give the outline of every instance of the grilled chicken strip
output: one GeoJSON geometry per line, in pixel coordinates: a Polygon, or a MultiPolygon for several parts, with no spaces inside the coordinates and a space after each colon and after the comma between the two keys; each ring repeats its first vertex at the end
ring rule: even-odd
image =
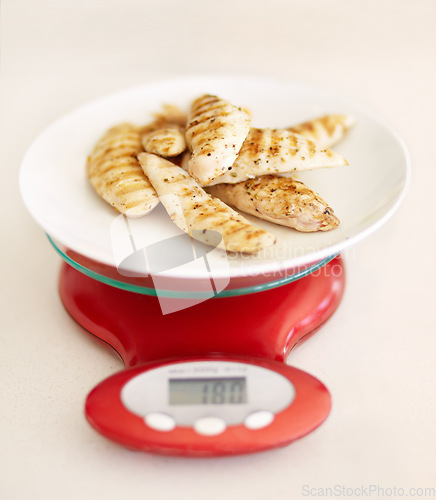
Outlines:
{"type": "Polygon", "coordinates": [[[173,125],[169,124],[169,125],[159,128],[153,132],[143,135],[142,140],[143,147],[146,152],[155,154],[164,157],[174,157],[182,153],[186,148],[186,142],[183,129],[177,125],[173,125]]]}
{"type": "Polygon", "coordinates": [[[304,137],[289,131],[278,129],[265,129],[251,128],[248,136],[244,142],[238,156],[232,166],[222,175],[208,184],[212,185],[222,183],[236,183],[247,179],[269,174],[288,173],[323,167],[330,167],[346,165],[349,163],[342,156],[325,147],[321,147],[314,142],[304,137]]]}
{"type": "Polygon", "coordinates": [[[162,202],[174,223],[192,237],[206,244],[232,251],[250,253],[255,253],[266,247],[275,243],[275,236],[267,231],[255,227],[236,212],[219,200],[208,195],[189,174],[181,168],[158,156],[146,153],[140,153],[138,159],[145,173],[155,188],[162,202]],[[222,239],[218,238],[220,234],[222,239]]]}
{"type": "Polygon", "coordinates": [[[338,143],[343,138],[346,133],[355,123],[355,119],[350,115],[326,115],[288,128],[286,129],[290,131],[301,135],[315,142],[320,146],[331,147],[338,143]]]}
{"type": "Polygon", "coordinates": [[[185,129],[187,118],[185,113],[177,107],[172,105],[164,105],[162,112],[155,114],[155,120],[149,124],[144,126],[140,130],[142,140],[142,144],[145,151],[165,157],[173,157],[178,155],[185,151],[186,147],[185,133],[185,129]]]}
{"type": "Polygon", "coordinates": [[[317,194],[302,183],[293,179],[269,175],[235,184],[223,184],[207,187],[206,191],[238,209],[247,213],[277,224],[293,228],[302,232],[325,231],[335,228],[340,222],[326,202],[317,194]]]}
{"type": "Polygon", "coordinates": [[[204,95],[194,101],[192,105],[186,130],[186,137],[187,143],[192,153],[189,163],[189,173],[200,183],[204,185],[210,184],[213,180],[225,172],[233,164],[250,129],[250,117],[245,111],[216,96],[204,95]]]}
{"type": "Polygon", "coordinates": [[[108,130],[103,137],[99,140],[87,161],[87,172],[91,183],[97,193],[106,201],[121,213],[131,217],[137,217],[147,214],[160,202],[155,190],[144,174],[135,156],[142,151],[141,138],[138,127],[131,124],[125,123],[116,126],[108,130]]]}

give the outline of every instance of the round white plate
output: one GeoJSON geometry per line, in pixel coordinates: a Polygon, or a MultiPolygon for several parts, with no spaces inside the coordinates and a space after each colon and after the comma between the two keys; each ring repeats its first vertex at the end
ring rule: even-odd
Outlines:
{"type": "MultiPolygon", "coordinates": [[[[340,252],[380,227],[398,207],[408,185],[410,166],[408,153],[401,139],[386,123],[348,100],[313,87],[261,78],[241,77],[209,77],[184,78],[150,84],[116,93],[87,104],[62,117],[45,130],[34,142],[24,158],[20,175],[20,187],[25,204],[38,223],[48,234],[67,247],[85,256],[112,266],[117,266],[117,251],[111,236],[118,214],[94,192],[87,179],[85,168],[86,160],[100,136],[110,127],[120,122],[147,123],[162,104],[171,103],[187,110],[192,100],[204,93],[216,94],[251,111],[253,127],[285,127],[328,113],[351,114],[357,119],[356,125],[334,149],[345,156],[350,166],[299,173],[296,177],[321,195],[335,211],[341,222],[338,228],[328,232],[302,233],[248,216],[249,221],[276,234],[278,243],[256,255],[227,255],[221,251],[211,252],[209,262],[215,276],[246,276],[272,273],[312,263],[340,252]]],[[[158,206],[153,212],[133,222],[137,248],[180,234],[162,207],[158,206]]],[[[203,278],[204,271],[191,266],[181,266],[167,271],[165,275],[183,278],[203,278]]]]}

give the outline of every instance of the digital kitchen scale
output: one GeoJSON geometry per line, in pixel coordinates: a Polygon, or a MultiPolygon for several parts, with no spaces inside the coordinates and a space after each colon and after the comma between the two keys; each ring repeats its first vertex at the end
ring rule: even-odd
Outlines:
{"type": "Polygon", "coordinates": [[[309,87],[265,79],[225,77],[195,77],[156,83],[114,94],[75,110],[53,124],[33,143],[23,162],[20,178],[21,196],[33,217],[47,233],[53,246],[63,259],[58,290],[66,310],[93,338],[116,351],[126,368],[102,382],[86,397],[85,414],[90,424],[105,437],[133,449],[180,456],[211,456],[249,453],[285,445],[317,428],[329,414],[332,403],[328,389],[316,378],[284,363],[293,347],[313,334],[338,307],[345,285],[344,267],[340,253],[374,231],[394,213],[403,197],[409,181],[409,158],[402,141],[385,123],[346,100],[309,87]],[[299,179],[326,196],[342,223],[331,232],[305,234],[247,216],[250,221],[277,234],[277,244],[256,255],[230,254],[196,244],[176,228],[160,205],[142,219],[128,219],[112,211],[93,191],[85,175],[86,158],[99,136],[111,125],[125,121],[144,124],[158,103],[173,103],[183,108],[197,96],[212,92],[249,107],[254,117],[260,117],[257,126],[281,126],[313,117],[332,112],[354,115],[357,125],[337,150],[351,163],[349,167],[301,173],[299,179]]]}
{"type": "Polygon", "coordinates": [[[201,292],[181,293],[161,289],[161,298],[137,278],[132,280],[109,268],[105,272],[102,266],[71,251],[63,251],[52,241],[56,249],[66,261],[62,266],[59,287],[62,302],[71,316],[97,340],[114,349],[124,362],[126,369],[103,381],[87,397],[85,412],[89,423],[101,434],[129,448],[166,454],[188,456],[212,456],[253,452],[284,445],[310,432],[322,423],[330,411],[331,401],[327,388],[313,376],[285,364],[288,354],[295,345],[312,334],[333,312],[341,300],[345,279],[343,263],[340,257],[326,259],[285,278],[246,288],[227,288],[224,293],[191,306],[192,295],[201,298],[201,292]],[[162,314],[161,300],[188,304],[188,308],[181,308],[170,314],[162,314]]]}

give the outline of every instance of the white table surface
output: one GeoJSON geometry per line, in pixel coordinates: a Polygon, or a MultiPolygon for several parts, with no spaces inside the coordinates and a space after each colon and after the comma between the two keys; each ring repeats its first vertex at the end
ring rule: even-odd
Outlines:
{"type": "Polygon", "coordinates": [[[436,126],[436,4],[433,0],[321,1],[270,0],[263,5],[243,0],[200,1],[2,0],[1,5],[1,163],[2,194],[0,263],[2,268],[0,379],[0,499],[103,499],[134,498],[161,499],[291,499],[324,495],[385,497],[395,492],[427,495],[436,488],[436,441],[435,354],[436,348],[434,203],[436,172],[434,155],[436,126]],[[408,146],[413,160],[413,181],[401,208],[382,228],[346,253],[348,279],[345,296],[337,312],[318,334],[292,354],[292,364],[320,378],[333,392],[333,408],[330,417],[317,431],[285,448],[248,456],[201,460],[186,460],[131,452],[107,441],[91,429],[83,417],[84,397],[93,386],[122,367],[118,359],[84,335],[63,309],[56,290],[60,260],[21,202],[18,187],[19,166],[29,144],[51,121],[80,104],[113,91],[167,77],[202,73],[264,75],[327,87],[372,109],[398,130],[408,146]]]}

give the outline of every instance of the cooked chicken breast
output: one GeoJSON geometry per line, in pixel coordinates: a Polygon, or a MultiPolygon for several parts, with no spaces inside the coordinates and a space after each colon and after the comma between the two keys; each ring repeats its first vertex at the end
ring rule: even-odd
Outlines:
{"type": "Polygon", "coordinates": [[[118,125],[112,128],[99,140],[87,161],[87,172],[91,183],[97,193],[118,211],[130,217],[136,217],[144,215],[151,211],[159,202],[157,194],[153,187],[144,174],[135,156],[142,151],[140,131],[136,126],[127,123],[118,125]]]}
{"type": "Polygon", "coordinates": [[[226,250],[249,253],[254,253],[275,243],[275,236],[267,231],[255,227],[236,212],[219,200],[208,195],[193,178],[181,168],[158,156],[146,153],[140,153],[138,159],[145,173],[155,188],[162,202],[174,223],[180,228],[194,238],[208,245],[217,246],[226,250]]]}
{"type": "Polygon", "coordinates": [[[186,142],[183,129],[177,125],[173,125],[169,124],[148,134],[144,134],[142,138],[142,144],[145,151],[151,153],[164,157],[174,157],[185,151],[186,147],[186,142]]]}
{"type": "Polygon", "coordinates": [[[185,113],[177,107],[172,105],[164,105],[162,112],[156,113],[154,121],[140,128],[143,148],[147,152],[159,155],[165,157],[174,157],[184,152],[186,148],[185,131],[187,117],[185,113]]]}
{"type": "Polygon", "coordinates": [[[235,107],[227,101],[212,95],[205,95],[193,101],[186,130],[186,137],[187,143],[192,153],[189,163],[189,173],[200,183],[204,185],[210,184],[213,180],[225,172],[233,164],[250,129],[250,116],[240,108],[235,107]]]}
{"type": "Polygon", "coordinates": [[[251,128],[248,136],[244,142],[238,156],[232,166],[222,175],[208,183],[212,185],[222,183],[236,183],[248,179],[264,175],[309,170],[314,168],[339,166],[348,164],[345,158],[329,149],[318,145],[314,142],[302,136],[286,130],[276,129],[265,129],[251,128]]]}
{"type": "Polygon", "coordinates": [[[269,175],[235,184],[223,184],[207,187],[206,191],[238,209],[255,216],[277,224],[293,228],[302,232],[325,231],[335,228],[340,222],[326,202],[317,194],[302,183],[293,179],[269,175]]]}
{"type": "Polygon", "coordinates": [[[355,119],[350,115],[326,115],[315,119],[287,128],[290,131],[301,135],[317,143],[318,145],[326,147],[331,147],[338,143],[343,138],[346,133],[355,123],[355,119]]]}

